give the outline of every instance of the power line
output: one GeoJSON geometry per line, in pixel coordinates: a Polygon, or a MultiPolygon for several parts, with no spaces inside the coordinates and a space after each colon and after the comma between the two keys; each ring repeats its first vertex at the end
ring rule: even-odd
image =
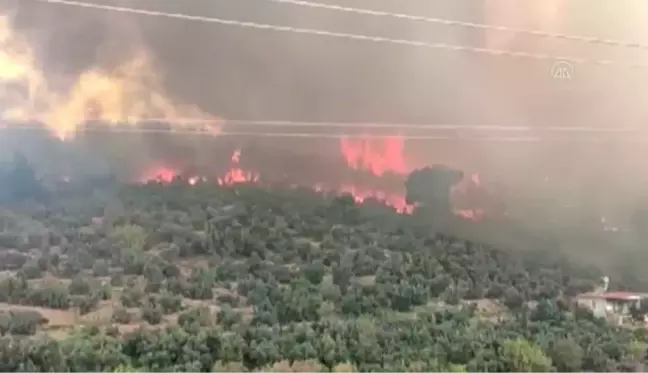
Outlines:
{"type": "Polygon", "coordinates": [[[332,37],[345,39],[425,48],[446,50],[458,52],[460,51],[497,56],[545,61],[564,61],[579,64],[590,64],[604,66],[619,66],[646,69],[648,65],[642,64],[623,64],[610,60],[591,60],[575,57],[565,57],[534,53],[475,47],[442,43],[432,43],[403,39],[397,39],[359,34],[329,31],[268,24],[212,17],[190,15],[181,13],[171,13],[118,6],[94,4],[71,0],[31,0],[43,3],[55,4],[134,14],[185,20],[265,30],[332,37]]]}
{"type": "MultiPolygon", "coordinates": [[[[648,143],[648,138],[637,137],[616,139],[608,137],[593,138],[581,137],[565,137],[515,136],[492,136],[438,135],[377,134],[345,134],[323,133],[274,132],[256,132],[234,131],[208,132],[204,130],[182,129],[171,129],[127,127],[84,127],[78,132],[99,133],[140,134],[153,134],[207,136],[214,138],[229,136],[230,137],[253,137],[276,138],[303,138],[336,139],[348,138],[363,139],[383,139],[391,137],[397,137],[407,140],[474,142],[533,142],[537,143],[550,142],[608,143],[648,143]]],[[[7,130],[31,131],[35,130],[46,131],[46,127],[17,125],[0,127],[0,129],[7,130]]]]}
{"type": "Polygon", "coordinates": [[[336,134],[314,133],[305,133],[285,132],[281,133],[259,132],[234,132],[224,131],[215,136],[252,137],[279,138],[309,138],[332,139],[342,139],[346,138],[371,140],[372,139],[383,139],[393,137],[398,137],[407,140],[442,141],[471,142],[520,142],[533,143],[554,142],[603,143],[614,143],[618,142],[643,144],[648,143],[648,138],[644,139],[634,137],[629,139],[612,139],[608,137],[604,138],[569,138],[565,137],[557,138],[547,138],[535,136],[492,136],[488,137],[468,136],[428,135],[374,134],[336,134]]]}
{"type": "MultiPolygon", "coordinates": [[[[642,132],[648,132],[644,127],[595,127],[573,126],[544,126],[540,128],[531,126],[518,126],[475,124],[471,125],[415,123],[359,122],[335,122],[327,121],[323,122],[309,121],[256,120],[222,119],[178,118],[171,122],[178,124],[203,124],[249,126],[288,127],[312,127],[358,129],[402,129],[448,131],[457,130],[488,131],[513,131],[517,132],[534,131],[565,132],[623,133],[642,132]]],[[[135,120],[136,123],[161,123],[170,122],[167,118],[143,118],[135,120]]]]}
{"type": "MultiPolygon", "coordinates": [[[[340,128],[349,130],[374,129],[412,130],[427,131],[464,131],[487,132],[535,132],[586,133],[624,133],[629,134],[644,133],[648,134],[648,129],[642,126],[624,127],[602,127],[558,125],[551,125],[538,127],[528,126],[473,124],[390,123],[386,122],[350,122],[266,120],[218,119],[194,118],[177,118],[173,119],[161,118],[138,118],[130,117],[124,122],[132,125],[151,124],[167,124],[179,126],[201,125],[194,127],[151,128],[114,126],[94,126],[90,125],[80,126],[82,130],[94,130],[104,128],[119,130],[126,129],[130,131],[155,131],[200,133],[209,134],[219,127],[227,125],[231,125],[240,127],[245,126],[276,127],[315,128],[340,128]]],[[[4,126],[0,124],[0,128],[15,128],[40,129],[45,127],[24,124],[16,122],[4,126]]]]}
{"type": "Polygon", "coordinates": [[[373,134],[366,135],[356,134],[328,134],[306,133],[274,133],[252,132],[224,132],[216,136],[253,137],[276,138],[307,138],[330,139],[358,139],[362,140],[383,139],[393,137],[397,137],[406,140],[465,142],[506,142],[541,143],[552,142],[567,143],[571,142],[584,143],[613,143],[617,142],[630,143],[648,143],[648,138],[644,139],[634,138],[631,139],[615,140],[608,138],[601,138],[597,139],[591,138],[546,138],[535,136],[496,136],[482,137],[460,136],[426,135],[410,135],[388,134],[383,135],[373,134]]]}
{"type": "Polygon", "coordinates": [[[648,45],[642,44],[638,42],[634,42],[575,35],[571,35],[560,33],[552,33],[548,32],[503,26],[483,24],[432,17],[420,16],[367,9],[356,8],[301,0],[265,0],[272,2],[286,4],[344,12],[366,15],[384,17],[390,17],[399,19],[452,26],[458,26],[467,28],[522,34],[537,37],[559,39],[594,44],[600,44],[604,45],[643,49],[648,50],[648,45]]]}

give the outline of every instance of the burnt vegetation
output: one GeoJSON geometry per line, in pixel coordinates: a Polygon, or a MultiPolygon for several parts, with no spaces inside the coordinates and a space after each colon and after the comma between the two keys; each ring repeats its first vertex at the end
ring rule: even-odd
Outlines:
{"type": "Polygon", "coordinates": [[[572,296],[595,288],[602,274],[598,269],[577,265],[566,258],[544,252],[501,249],[437,233],[434,226],[420,223],[423,216],[435,216],[445,223],[451,215],[447,207],[448,191],[458,176],[454,170],[429,169],[413,174],[408,183],[408,196],[421,210],[410,216],[371,204],[357,205],[350,196],[328,197],[307,189],[273,189],[257,186],[218,187],[211,184],[158,183],[116,187],[112,182],[67,194],[47,195],[24,158],[18,155],[1,180],[5,206],[0,211],[0,265],[3,271],[0,280],[0,371],[430,371],[630,371],[643,368],[648,337],[643,329],[614,327],[569,303],[572,296]]]}

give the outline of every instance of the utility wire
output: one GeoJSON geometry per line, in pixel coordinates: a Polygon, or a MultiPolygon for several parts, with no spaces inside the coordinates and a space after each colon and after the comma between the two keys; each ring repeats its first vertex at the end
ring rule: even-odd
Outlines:
{"type": "MultiPolygon", "coordinates": [[[[464,131],[487,132],[535,132],[588,133],[625,133],[629,134],[644,133],[648,134],[648,129],[643,126],[621,127],[605,127],[553,125],[539,127],[529,126],[476,124],[451,124],[409,123],[335,122],[260,120],[219,119],[189,118],[177,118],[173,119],[159,118],[139,118],[129,117],[123,122],[135,126],[145,124],[168,124],[177,126],[170,128],[158,128],[154,129],[138,127],[112,126],[106,125],[102,126],[82,125],[80,129],[87,129],[109,127],[115,129],[126,129],[136,131],[147,131],[151,130],[172,132],[177,131],[196,133],[204,132],[209,133],[222,126],[231,125],[236,127],[253,126],[267,127],[330,128],[358,130],[365,129],[387,129],[398,130],[402,129],[424,131],[464,131]]],[[[5,124],[4,128],[46,128],[41,126],[27,125],[24,121],[5,124]]]]}
{"type": "Polygon", "coordinates": [[[366,35],[287,26],[267,24],[221,18],[191,15],[180,13],[171,13],[135,8],[107,5],[94,4],[72,0],[30,0],[37,2],[85,8],[142,15],[209,23],[273,31],[315,35],[362,41],[400,45],[424,48],[448,50],[457,52],[461,51],[494,56],[501,56],[514,58],[547,61],[563,61],[578,64],[588,64],[604,66],[621,66],[636,69],[647,69],[648,65],[642,64],[629,64],[621,63],[610,60],[589,60],[577,57],[566,57],[543,54],[475,47],[442,43],[431,43],[420,41],[390,38],[366,35]]]}
{"type": "MultiPolygon", "coordinates": [[[[393,137],[397,137],[407,140],[450,141],[483,142],[574,142],[597,143],[648,143],[648,136],[644,138],[636,136],[628,138],[612,138],[608,136],[595,138],[581,137],[569,137],[513,136],[434,135],[411,135],[395,133],[389,134],[350,134],[316,133],[280,132],[256,132],[234,131],[208,132],[204,130],[182,129],[143,128],[131,127],[82,127],[76,133],[120,133],[139,134],[156,134],[179,135],[209,136],[214,138],[227,136],[244,137],[289,138],[317,138],[338,139],[345,138],[368,139],[383,139],[393,137]]],[[[0,130],[8,130],[31,131],[35,130],[46,131],[46,127],[19,125],[0,126],[0,130]]]]}
{"type": "Polygon", "coordinates": [[[432,17],[420,16],[367,9],[349,7],[302,0],[265,0],[270,2],[331,10],[350,13],[373,16],[397,18],[398,19],[451,26],[456,26],[468,28],[495,31],[516,34],[522,34],[537,37],[567,40],[592,44],[600,44],[605,45],[648,50],[648,45],[636,42],[615,40],[611,39],[548,32],[503,26],[483,24],[432,17]]]}
{"type": "Polygon", "coordinates": [[[295,127],[361,129],[403,129],[445,131],[461,130],[484,131],[514,131],[518,132],[531,131],[574,132],[615,133],[648,132],[645,127],[595,127],[573,126],[546,126],[541,128],[528,126],[488,125],[484,124],[462,125],[455,124],[403,123],[342,122],[286,121],[223,119],[179,118],[170,121],[164,118],[135,118],[134,123],[171,123],[189,125],[193,124],[210,125],[260,126],[275,127],[295,127]]]}

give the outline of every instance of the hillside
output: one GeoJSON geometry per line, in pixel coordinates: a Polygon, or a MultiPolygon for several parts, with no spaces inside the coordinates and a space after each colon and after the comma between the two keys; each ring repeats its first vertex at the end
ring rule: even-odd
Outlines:
{"type": "Polygon", "coordinates": [[[595,287],[602,273],[575,265],[565,259],[524,251],[508,251],[440,235],[420,223],[417,216],[400,215],[388,208],[370,204],[356,205],[350,197],[327,197],[310,190],[267,189],[250,185],[220,188],[207,184],[153,184],[81,190],[39,204],[25,203],[0,210],[0,246],[4,276],[0,284],[2,310],[0,361],[2,371],[173,371],[220,371],[249,370],[282,371],[468,371],[631,370],[643,363],[645,334],[612,328],[585,311],[570,312],[568,297],[595,287]]]}

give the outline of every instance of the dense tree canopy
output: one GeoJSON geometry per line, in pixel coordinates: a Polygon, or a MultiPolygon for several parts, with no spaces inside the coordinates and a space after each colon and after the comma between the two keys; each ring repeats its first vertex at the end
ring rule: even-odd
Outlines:
{"type": "Polygon", "coordinates": [[[326,197],[305,189],[279,190],[247,185],[222,189],[203,182],[191,187],[180,182],[105,189],[59,196],[41,204],[27,203],[0,210],[0,265],[7,272],[0,280],[0,334],[0,371],[8,371],[318,371],[599,371],[641,369],[648,339],[642,329],[616,328],[569,304],[570,296],[595,288],[602,273],[595,269],[576,265],[564,258],[516,250],[504,250],[439,234],[420,224],[420,218],[354,204],[350,197],[326,197]]]}

